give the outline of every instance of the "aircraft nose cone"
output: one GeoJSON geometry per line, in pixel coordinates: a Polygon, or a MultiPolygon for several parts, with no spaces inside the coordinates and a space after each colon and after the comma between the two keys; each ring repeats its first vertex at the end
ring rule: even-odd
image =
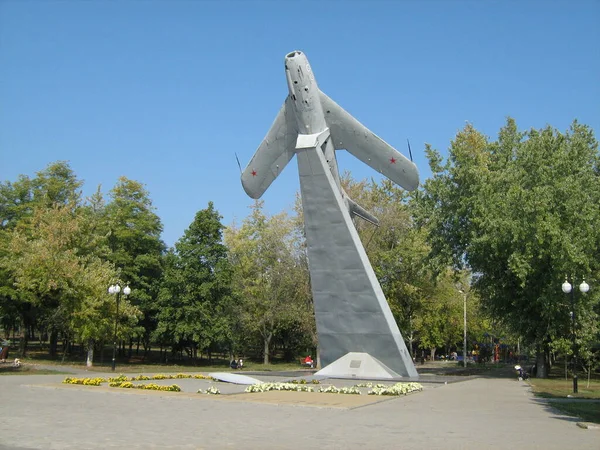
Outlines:
{"type": "Polygon", "coordinates": [[[288,53],[286,56],[287,59],[291,59],[297,56],[299,56],[303,53],[300,51],[295,51],[288,53]]]}

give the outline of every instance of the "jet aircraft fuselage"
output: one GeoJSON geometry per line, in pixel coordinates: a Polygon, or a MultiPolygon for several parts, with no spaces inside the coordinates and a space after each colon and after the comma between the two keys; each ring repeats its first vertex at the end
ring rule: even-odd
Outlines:
{"type": "MultiPolygon", "coordinates": [[[[304,53],[297,51],[293,51],[285,56],[285,69],[290,98],[296,118],[299,134],[318,134],[328,129],[318,87],[314,74],[304,53]]],[[[322,149],[339,189],[340,185],[339,174],[334,146],[330,139],[326,139],[322,149]]]]}

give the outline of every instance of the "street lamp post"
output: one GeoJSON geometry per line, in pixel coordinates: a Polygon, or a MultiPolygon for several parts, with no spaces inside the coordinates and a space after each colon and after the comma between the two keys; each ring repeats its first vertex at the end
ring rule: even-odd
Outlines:
{"type": "Polygon", "coordinates": [[[463,318],[463,365],[466,369],[467,365],[467,293],[463,290],[459,290],[463,295],[464,304],[463,313],[464,311],[463,318]]]}
{"type": "MultiPolygon", "coordinates": [[[[578,353],[576,342],[576,320],[574,288],[565,276],[565,281],[562,285],[562,291],[566,294],[571,293],[571,314],[572,340],[572,348],[573,356],[572,361],[573,383],[573,393],[578,393],[577,359],[578,353]]],[[[589,285],[583,280],[579,287],[580,292],[585,293],[589,291],[589,285]]],[[[574,285],[574,280],[572,276],[572,281],[574,285]]]]}
{"type": "MultiPolygon", "coordinates": [[[[114,331],[113,344],[112,369],[114,373],[116,366],[116,360],[117,338],[118,321],[119,313],[119,305],[121,292],[121,288],[119,284],[115,285],[111,285],[108,289],[109,294],[116,295],[116,310],[114,331]]],[[[123,290],[123,294],[126,296],[130,294],[131,290],[128,285],[123,290]]]]}

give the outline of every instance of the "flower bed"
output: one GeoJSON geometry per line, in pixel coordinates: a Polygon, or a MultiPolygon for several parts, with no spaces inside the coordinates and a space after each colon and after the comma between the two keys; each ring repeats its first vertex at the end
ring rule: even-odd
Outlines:
{"type": "Polygon", "coordinates": [[[109,377],[108,380],[109,383],[114,382],[118,382],[131,381],[131,378],[128,377],[122,374],[118,375],[120,376],[114,377],[109,377]]]}
{"type": "Polygon", "coordinates": [[[315,392],[312,387],[300,384],[286,383],[260,383],[262,384],[250,385],[244,391],[249,393],[254,392],[265,392],[274,390],[281,391],[311,392],[315,392]]]}
{"type": "Polygon", "coordinates": [[[219,381],[208,375],[198,374],[191,375],[189,374],[178,373],[176,374],[158,374],[151,376],[140,375],[140,376],[131,378],[132,381],[139,380],[155,380],[176,379],[204,379],[214,381],[219,381]]]}
{"type": "Polygon", "coordinates": [[[213,386],[211,386],[205,391],[204,391],[201,389],[198,390],[197,393],[213,395],[217,395],[221,394],[220,390],[217,388],[213,386]]]}
{"type": "MultiPolygon", "coordinates": [[[[408,393],[422,390],[422,386],[418,383],[397,383],[391,386],[383,384],[362,383],[349,387],[345,387],[339,388],[335,386],[321,387],[316,392],[321,393],[343,394],[356,395],[361,395],[360,387],[368,387],[373,389],[368,391],[368,395],[407,395],[408,393]]],[[[260,384],[248,386],[244,391],[248,393],[265,392],[275,390],[281,391],[314,392],[314,388],[304,384],[284,383],[262,383],[260,384]]]]}
{"type": "Polygon", "coordinates": [[[318,392],[323,393],[346,394],[362,395],[359,389],[355,386],[338,388],[334,386],[330,386],[326,388],[320,387],[322,388],[319,388],[318,392]]]}
{"type": "Polygon", "coordinates": [[[68,377],[63,380],[63,383],[68,384],[76,384],[94,386],[99,386],[103,383],[108,382],[110,387],[133,388],[170,391],[179,391],[181,390],[177,385],[166,386],[160,386],[152,383],[144,385],[143,384],[135,385],[130,382],[135,381],[157,380],[190,378],[210,380],[215,381],[219,381],[212,377],[200,374],[192,375],[180,374],[169,375],[159,374],[152,376],[142,375],[130,377],[122,374],[116,377],[110,377],[107,379],[98,377],[94,378],[84,378],[68,377]],[[178,388],[173,390],[173,386],[178,388]]]}
{"type": "MultiPolygon", "coordinates": [[[[62,383],[95,386],[99,386],[103,383],[108,382],[110,387],[180,392],[181,388],[177,385],[161,386],[154,383],[142,384],[135,384],[131,381],[176,379],[191,378],[218,381],[212,377],[200,374],[196,375],[179,374],[172,375],[159,374],[152,376],[141,375],[132,377],[128,377],[122,374],[116,377],[104,378],[83,378],[67,377],[62,383]]],[[[422,385],[418,383],[397,383],[393,385],[377,384],[373,385],[370,381],[349,387],[336,388],[336,386],[320,387],[317,392],[324,393],[361,395],[359,388],[370,388],[367,395],[376,395],[397,396],[423,390],[422,385]]],[[[307,380],[294,380],[283,383],[262,383],[249,386],[244,391],[248,393],[274,391],[315,392],[314,388],[308,385],[307,380]]],[[[218,388],[211,386],[204,392],[201,388],[196,392],[214,395],[222,394],[218,388]]],[[[311,384],[318,384],[319,380],[313,380],[311,384]]]]}
{"type": "Polygon", "coordinates": [[[297,380],[298,379],[294,379],[292,380],[287,381],[284,383],[301,384],[303,385],[308,384],[320,384],[320,381],[316,379],[314,379],[309,382],[305,379],[301,379],[297,380]]]}
{"type": "Polygon", "coordinates": [[[141,389],[148,390],[166,391],[175,392],[180,392],[181,388],[175,384],[168,386],[163,386],[152,383],[146,384],[134,384],[129,381],[116,381],[108,383],[110,387],[121,388],[141,389]]]}
{"type": "Polygon", "coordinates": [[[374,385],[374,384],[370,382],[366,382],[364,383],[360,383],[354,386],[358,387],[362,387],[373,388],[373,387],[378,388],[385,388],[389,386],[381,383],[377,384],[374,385]]]}
{"type": "Polygon", "coordinates": [[[99,377],[95,378],[85,378],[67,377],[62,383],[69,384],[87,385],[92,386],[99,386],[103,383],[107,382],[107,380],[99,377]]]}
{"type": "Polygon", "coordinates": [[[369,390],[368,395],[392,395],[396,396],[401,395],[406,395],[411,392],[420,391],[423,389],[421,384],[417,383],[397,383],[393,385],[385,387],[374,387],[370,392],[369,390]]]}
{"type": "Polygon", "coordinates": [[[147,375],[143,375],[128,377],[125,375],[121,374],[117,377],[112,377],[108,379],[109,382],[126,381],[158,380],[179,379],[202,379],[214,381],[219,381],[208,375],[196,374],[192,375],[180,373],[177,374],[158,374],[149,376],[147,375]]]}

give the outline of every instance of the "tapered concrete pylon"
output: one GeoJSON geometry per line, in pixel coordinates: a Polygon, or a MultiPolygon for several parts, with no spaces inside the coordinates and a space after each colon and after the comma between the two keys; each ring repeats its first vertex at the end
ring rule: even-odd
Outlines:
{"type": "Polygon", "coordinates": [[[372,356],[403,377],[418,377],[418,374],[358,235],[342,197],[323,154],[318,148],[300,149],[297,154],[312,290],[322,366],[326,366],[350,352],[364,352],[372,356]]]}

